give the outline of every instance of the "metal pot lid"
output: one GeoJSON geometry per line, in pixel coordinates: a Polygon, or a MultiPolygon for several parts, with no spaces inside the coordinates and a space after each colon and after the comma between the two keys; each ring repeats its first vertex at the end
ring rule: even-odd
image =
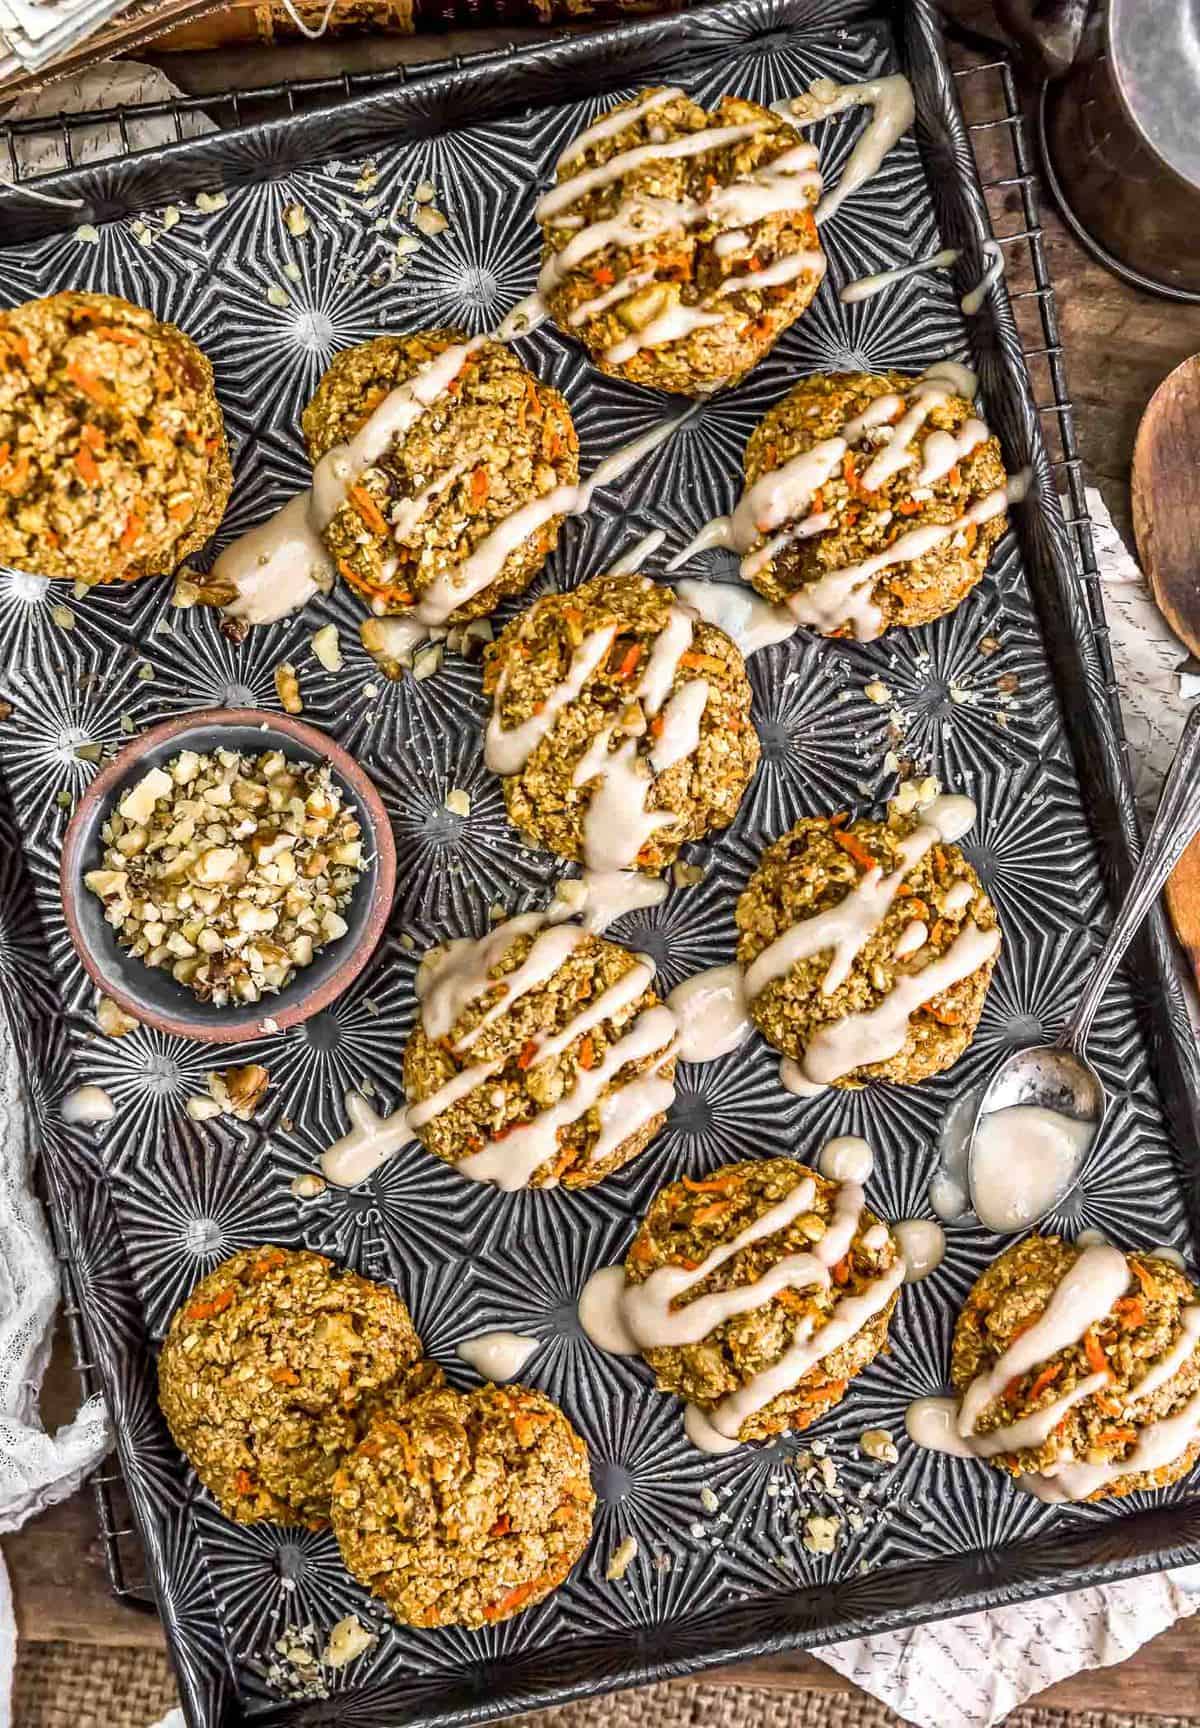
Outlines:
{"type": "Polygon", "coordinates": [[[1113,76],[1130,117],[1150,149],[1185,182],[1200,191],[1200,129],[1195,122],[1200,105],[1200,0],[1110,0],[1108,15],[1108,50],[1113,76]]]}

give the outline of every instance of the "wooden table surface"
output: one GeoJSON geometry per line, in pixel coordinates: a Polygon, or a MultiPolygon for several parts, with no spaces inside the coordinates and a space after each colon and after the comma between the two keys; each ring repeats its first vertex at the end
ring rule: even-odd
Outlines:
{"type": "MultiPolygon", "coordinates": [[[[1128,475],[1133,441],[1141,411],[1158,382],[1179,362],[1200,348],[1200,306],[1179,306],[1131,289],[1090,261],[1058,218],[1047,197],[1043,203],[1047,256],[1056,289],[1081,447],[1089,479],[1098,484],[1119,527],[1129,531],[1128,475]]],[[[25,1639],[162,1647],[158,1620],[121,1605],[109,1593],[90,1491],[84,1490],[2,1541],[12,1579],[20,1634],[25,1639]]],[[[1200,1642],[1190,1621],[1182,1621],[1118,1668],[1083,1673],[1041,1695],[1040,1701],[1071,1709],[1100,1708],[1163,1715],[1200,1715],[1200,1642]]],[[[328,69],[330,60],[359,69],[478,48],[537,34],[518,30],[474,33],[403,44],[381,41],[297,49],[287,67],[279,50],[238,52],[237,81],[265,83],[286,76],[311,76],[328,69]]],[[[845,1693],[849,1685],[813,1656],[796,1655],[719,1671],[712,1678],[785,1690],[803,1687],[845,1693]]],[[[163,57],[164,68],[189,91],[221,88],[229,75],[226,56],[163,57]]],[[[60,1342],[43,1401],[52,1426],[72,1409],[73,1375],[60,1342]]],[[[967,21],[986,24],[988,8],[977,0],[955,0],[950,10],[967,21]]]]}

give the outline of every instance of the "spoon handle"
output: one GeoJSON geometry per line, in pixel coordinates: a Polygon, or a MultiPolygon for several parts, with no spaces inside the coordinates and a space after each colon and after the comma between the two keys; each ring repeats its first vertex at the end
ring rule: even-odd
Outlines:
{"type": "Polygon", "coordinates": [[[1132,938],[1158,896],[1173,868],[1200,827],[1200,703],[1190,712],[1163,786],[1155,816],[1132,880],[1095,967],[1060,1038],[1066,1047],[1082,1054],[1094,1018],[1106,990],[1132,938]]]}

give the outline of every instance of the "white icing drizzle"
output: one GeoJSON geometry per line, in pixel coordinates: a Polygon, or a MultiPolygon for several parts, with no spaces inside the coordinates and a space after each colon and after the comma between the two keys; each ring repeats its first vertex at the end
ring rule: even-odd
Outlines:
{"type": "Polygon", "coordinates": [[[530,500],[496,524],[462,564],[447,570],[426,587],[414,611],[419,620],[434,627],[444,624],[454,610],[496,581],[508,557],[556,516],[585,514],[596,491],[620,478],[630,468],[668,439],[688,415],[673,420],[661,423],[606,457],[587,479],[574,485],[560,484],[539,497],[530,500]]]}
{"type": "Polygon", "coordinates": [[[1086,1248],[1065,1274],[1040,1317],[1009,1344],[992,1368],[976,1376],[964,1394],[958,1416],[958,1433],[965,1437],[974,1434],[980,1415],[1005,1389],[1010,1382],[1066,1348],[1080,1343],[1088,1329],[1107,1315],[1129,1286],[1130,1272],[1124,1255],[1106,1244],[1086,1248]]]}
{"type": "Polygon", "coordinates": [[[565,678],[548,693],[539,711],[513,727],[505,728],[500,721],[500,711],[508,680],[507,668],[501,675],[485,736],[485,763],[492,772],[505,776],[519,773],[540,742],[549,734],[560,712],[577,699],[589,679],[608,653],[616,634],[616,624],[604,626],[589,634],[574,652],[565,678]]]}
{"type": "Polygon", "coordinates": [[[552,903],[551,915],[579,916],[584,928],[594,934],[601,934],[617,919],[629,912],[655,907],[666,899],[669,887],[664,880],[631,870],[606,870],[585,869],[578,880],[583,890],[581,901],[569,905],[561,901],[561,914],[552,903]]]}
{"type": "Polygon", "coordinates": [[[611,365],[622,365],[644,349],[662,346],[683,339],[695,329],[719,325],[724,322],[723,314],[716,312],[707,312],[700,307],[675,302],[641,328],[606,349],[603,358],[611,365]]]}
{"type": "Polygon", "coordinates": [[[430,504],[445,493],[466,470],[467,464],[465,460],[453,464],[441,474],[437,476],[420,492],[410,498],[403,498],[393,507],[390,518],[394,537],[398,542],[407,541],[413,532],[422,522],[430,504]]]}
{"type": "Polygon", "coordinates": [[[1174,1377],[1195,1352],[1200,1335],[1200,1305],[1193,1303],[1184,1307],[1180,1314],[1181,1327],[1180,1336],[1163,1357],[1151,1365],[1144,1377],[1131,1390],[1127,1402],[1134,1403],[1149,1397],[1174,1377]]]}
{"type": "Polygon", "coordinates": [[[972,975],[998,952],[1001,940],[999,929],[983,930],[969,921],[942,956],[929,962],[920,972],[902,977],[873,1010],[847,1016],[820,1029],[808,1047],[802,1066],[806,1076],[819,1083],[829,1083],[861,1066],[888,1060],[902,1049],[908,1033],[910,1016],[925,1002],[972,975]]]}
{"type": "Polygon", "coordinates": [[[755,291],[789,282],[806,271],[819,276],[823,275],[827,267],[825,256],[821,251],[802,249],[784,255],[757,271],[752,271],[742,275],[726,277],[722,282],[718,291],[722,297],[745,291],[755,291]]]}
{"type": "Polygon", "coordinates": [[[888,437],[862,472],[859,484],[864,491],[878,490],[885,482],[912,464],[915,458],[908,447],[933,408],[945,402],[950,392],[946,385],[922,378],[913,388],[910,401],[904,412],[892,427],[888,437]]]}
{"type": "MultiPolygon", "coordinates": [[[[948,843],[961,838],[975,818],[975,806],[961,795],[943,795],[924,808],[919,825],[898,843],[900,863],[886,876],[877,864],[863,874],[839,903],[791,926],[756,957],[746,970],[744,988],[750,1002],[800,961],[822,954],[830,955],[821,989],[830,995],[844,982],[859,952],[883,922],[911,868],[939,841],[948,843]]],[[[801,1061],[785,1058],[779,1074],[784,1087],[802,1096],[813,1095],[855,1068],[888,1059],[903,1047],[912,1013],[937,994],[968,977],[998,950],[999,931],[984,931],[968,921],[949,948],[918,971],[901,975],[874,1009],[845,1016],[816,1032],[801,1061]]],[[[921,944],[911,936],[903,952],[918,952],[921,944]]]]}
{"type": "Polygon", "coordinates": [[[509,1331],[499,1330],[482,1334],[460,1341],[456,1348],[456,1354],[486,1379],[495,1382],[507,1382],[519,1375],[540,1346],[539,1338],[509,1331]]]}
{"type": "Polygon", "coordinates": [[[212,580],[232,585],[234,596],[224,609],[231,615],[253,625],[272,622],[300,607],[332,583],[335,569],[312,519],[312,490],[307,490],[292,499],[275,514],[233,541],[218,557],[213,566],[212,580]]]}
{"type": "Polygon", "coordinates": [[[640,958],[636,963],[605,989],[574,1017],[561,1032],[549,1036],[542,1034],[536,1039],[537,1051],[532,1067],[557,1058],[576,1039],[584,1036],[607,1019],[618,1016],[652,985],[655,974],[653,964],[640,958]]]}
{"type": "Polygon", "coordinates": [[[983,421],[972,415],[957,434],[936,430],[929,435],[922,446],[922,465],[916,477],[917,486],[929,486],[947,475],[958,462],[990,438],[989,429],[983,421]]]}
{"type": "MultiPolygon", "coordinates": [[[[873,400],[863,412],[847,421],[838,434],[823,440],[762,475],[746,489],[731,516],[707,523],[666,567],[672,571],[711,546],[731,547],[741,553],[740,576],[750,582],[788,543],[824,532],[835,524],[834,514],[812,510],[813,499],[841,466],[849,449],[883,426],[891,427],[859,478],[862,489],[875,490],[918,459],[910,446],[931,409],[953,392],[972,399],[977,385],[973,373],[955,361],[938,361],[913,384],[907,401],[892,392],[873,400]]],[[[789,597],[784,608],[798,622],[827,634],[850,622],[858,640],[873,640],[883,629],[883,615],[873,601],[874,578],[890,566],[915,560],[952,538],[1000,514],[1023,490],[1018,479],[974,502],[953,522],[914,527],[880,552],[857,563],[827,572],[789,597]]],[[[972,415],[957,435],[934,431],[921,447],[919,479],[926,484],[938,479],[991,435],[983,421],[972,415]]]]}
{"type": "Polygon", "coordinates": [[[862,412],[845,423],[843,430],[843,435],[847,443],[857,443],[865,433],[893,422],[903,414],[905,407],[905,398],[894,392],[888,392],[871,400],[862,412]]]}
{"type": "Polygon", "coordinates": [[[637,541],[610,567],[609,574],[620,575],[638,573],[646,562],[659,550],[666,538],[665,530],[655,528],[637,541]]]}
{"type": "MultiPolygon", "coordinates": [[[[694,754],[699,745],[701,722],[711,689],[703,679],[689,679],[672,691],[682,658],[691,644],[696,613],[686,605],[674,604],[654,640],[635,690],[651,720],[661,716],[661,726],[647,758],[639,757],[636,737],[624,737],[615,742],[617,722],[596,734],[573,770],[574,787],[593,787],[584,816],[584,853],[588,870],[606,876],[630,868],[654,832],[676,821],[674,812],[646,808],[655,777],[694,754]]],[[[503,673],[486,735],[485,756],[488,766],[501,773],[518,773],[536,746],[550,733],[559,712],[577,698],[611,646],[616,626],[610,626],[587,637],[574,653],[566,678],[547,695],[539,712],[513,728],[503,729],[498,717],[508,675],[503,673]]]]}
{"type": "Polygon", "coordinates": [[[920,260],[888,270],[865,276],[845,284],[839,292],[839,300],[844,304],[853,304],[870,298],[897,282],[910,276],[953,266],[959,255],[956,249],[947,248],[920,260]]]}
{"type": "MultiPolygon", "coordinates": [[[[526,1186],[534,1174],[557,1150],[559,1131],[579,1120],[600,1100],[600,1094],[623,1065],[657,1054],[659,1066],[671,1056],[675,1031],[674,1015],[661,1003],[641,1014],[628,1031],[606,1050],[602,1062],[591,1070],[580,1070],[572,1090],[500,1139],[488,1141],[481,1150],[464,1158],[455,1166],[461,1174],[473,1180],[491,1182],[506,1192],[526,1186]]],[[[644,1115],[635,1125],[616,1129],[610,1121],[607,1131],[612,1144],[619,1143],[647,1119],[644,1115]]]]}
{"type": "MultiPolygon", "coordinates": [[[[807,1337],[802,1326],[792,1344],[775,1363],[760,1371],[737,1391],[727,1396],[711,1414],[712,1423],[719,1431],[736,1436],[744,1422],[781,1394],[790,1389],[827,1356],[856,1336],[887,1304],[905,1278],[905,1261],[898,1256],[893,1267],[870,1281],[858,1296],[841,1296],[827,1324],[807,1337]]],[[[825,1247],[826,1237],[818,1247],[818,1252],[825,1247]]]]}
{"type": "Polygon", "coordinates": [[[947,914],[956,915],[968,908],[976,898],[976,890],[969,880],[962,878],[952,883],[942,897],[942,909],[947,914]]]}
{"type": "Polygon", "coordinates": [[[691,757],[699,746],[701,721],[710,693],[709,685],[701,678],[685,682],[669,700],[662,712],[662,727],[650,753],[649,762],[655,774],[664,773],[677,763],[691,757]]]}
{"type": "Polygon", "coordinates": [[[931,1274],[940,1265],[945,1253],[945,1235],[939,1223],[925,1219],[906,1219],[892,1225],[892,1232],[899,1243],[905,1265],[904,1282],[911,1283],[920,1281],[931,1274]]]}
{"type": "Polygon", "coordinates": [[[778,1072],[781,1086],[791,1094],[805,1098],[818,1097],[828,1090],[828,1085],[809,1080],[798,1062],[788,1056],[781,1059],[778,1072]]]}
{"type": "Polygon", "coordinates": [[[582,302],[572,309],[567,320],[569,327],[577,328],[606,311],[612,306],[630,297],[656,279],[653,268],[628,274],[616,280],[611,286],[598,295],[582,302]]]}
{"type": "Polygon", "coordinates": [[[578,788],[594,784],[584,819],[583,850],[588,867],[611,872],[632,865],[655,832],[675,821],[674,812],[661,810],[653,811],[646,808],[646,798],[654,783],[647,765],[637,755],[637,739],[627,738],[612,752],[609,748],[616,725],[605,729],[596,736],[574,771],[572,784],[578,788]]]}
{"type": "Polygon", "coordinates": [[[812,497],[840,467],[849,447],[844,436],[821,441],[792,458],[780,468],[767,471],[743,494],[731,517],[731,541],[738,550],[747,550],[760,535],[769,534],[786,522],[801,522],[808,512],[812,497]]]}
{"type": "Polygon", "coordinates": [[[702,208],[700,219],[724,228],[742,228],[784,211],[803,208],[809,203],[809,191],[821,191],[821,177],[817,167],[817,152],[811,145],[800,143],[730,185],[716,187],[702,208]]]}
{"type": "Polygon", "coordinates": [[[351,1126],[347,1133],[330,1145],[321,1155],[320,1164],[325,1178],[336,1186],[353,1187],[363,1181],[398,1150],[414,1139],[404,1107],[387,1117],[380,1117],[361,1094],[352,1090],[345,1095],[345,1107],[351,1126]]]}
{"type": "Polygon", "coordinates": [[[546,257],[539,274],[538,291],[545,298],[572,272],[596,253],[610,247],[632,248],[678,228],[688,228],[703,218],[700,208],[694,204],[640,195],[623,200],[611,216],[584,226],[560,249],[546,257]]]}
{"type": "Polygon", "coordinates": [[[684,1429],[686,1437],[697,1450],[712,1455],[724,1455],[738,1449],[741,1443],[737,1439],[721,1433],[714,1427],[707,1414],[696,1405],[687,1403],[684,1413],[684,1429]]]}
{"type": "Polygon", "coordinates": [[[795,618],[785,606],[772,605],[750,590],[733,583],[710,583],[685,579],[678,584],[677,593],[706,620],[723,630],[745,656],[793,636],[797,628],[795,618]]]}
{"type": "Polygon", "coordinates": [[[422,1127],[465,1097],[493,1076],[504,1065],[497,1059],[488,1062],[471,1065],[454,1075],[427,1098],[406,1107],[409,1127],[414,1131],[422,1127]]]}
{"type": "Polygon", "coordinates": [[[450,344],[410,378],[387,393],[350,441],[335,446],[315,465],[313,491],[313,513],[318,529],[325,527],[345,498],[348,486],[383,455],[395,438],[404,434],[443,396],[459,376],[468,358],[488,340],[480,335],[462,343],[450,344]]]}
{"type": "Polygon", "coordinates": [[[965,294],[960,303],[963,316],[972,316],[981,308],[992,286],[1003,276],[1005,269],[1005,257],[1001,247],[995,240],[989,239],[983,243],[982,253],[985,264],[984,273],[979,283],[965,294]]]}
{"type": "Polygon", "coordinates": [[[507,343],[533,332],[549,318],[549,310],[541,293],[536,290],[516,303],[494,332],[497,340],[507,343]]]}
{"type": "MultiPolygon", "coordinates": [[[[822,984],[822,993],[832,994],[843,984],[860,950],[881,925],[907,875],[935,844],[957,838],[965,831],[960,825],[963,813],[957,803],[938,797],[922,811],[920,825],[896,844],[900,863],[886,875],[878,864],[865,872],[839,903],[793,925],[758,955],[746,971],[746,993],[751,1000],[801,961],[829,950],[830,960],[822,984]]],[[[966,799],[971,821],[975,813],[973,804],[966,799]]]]}
{"type": "Polygon", "coordinates": [[[580,1327],[592,1343],[607,1353],[622,1355],[639,1354],[639,1346],[625,1322],[622,1303],[625,1286],[624,1267],[618,1264],[600,1268],[588,1278],[579,1296],[577,1310],[580,1327]]]}
{"type": "Polygon", "coordinates": [[[644,702],[647,712],[652,716],[659,712],[670,693],[682,655],[690,649],[694,634],[695,612],[687,606],[675,604],[670,608],[665,623],[654,639],[647,661],[636,688],[636,693],[644,702]]]}
{"type": "Polygon", "coordinates": [[[520,914],[498,925],[480,939],[458,938],[425,956],[416,974],[415,989],[421,1008],[422,1024],[427,1035],[434,1043],[446,1037],[468,1007],[490,987],[489,970],[500,962],[510,946],[523,936],[537,932],[545,921],[545,914],[532,912],[520,914]]]}
{"type": "Polygon", "coordinates": [[[1108,1384],[1108,1376],[1101,1372],[1086,1377],[1067,1393],[1026,1417],[983,1434],[961,1435],[957,1428],[958,1405],[954,1399],[947,1397],[924,1398],[911,1403],[906,1413],[906,1429],[915,1443],[927,1449],[949,1453],[954,1456],[987,1459],[1003,1453],[1043,1445],[1071,1408],[1108,1384]]]}
{"type": "Polygon", "coordinates": [[[834,524],[835,516],[831,513],[810,514],[800,522],[788,526],[766,540],[762,546],[745,556],[741,561],[740,572],[742,579],[749,581],[765,567],[785,545],[822,533],[834,524]]]}
{"type": "MultiPolygon", "coordinates": [[[[831,1280],[829,1266],[841,1258],[850,1242],[843,1224],[839,1230],[834,1223],[815,1249],[783,1256],[751,1283],[702,1294],[683,1304],[681,1299],[747,1246],[783,1230],[798,1217],[812,1210],[817,1190],[811,1177],[802,1177],[788,1193],[726,1241],[717,1245],[695,1268],[667,1264],[656,1269],[643,1283],[626,1285],[623,1300],[624,1316],[631,1332],[643,1349],[685,1346],[701,1342],[718,1327],[737,1315],[754,1311],[785,1289],[827,1287],[831,1280]],[[846,1245],[828,1261],[824,1245],[836,1228],[838,1245],[846,1235],[846,1245]]],[[[851,1191],[850,1235],[860,1210],[851,1191]]],[[[839,1201],[844,1203],[845,1188],[839,1191],[839,1201]]]]}
{"type": "Polygon", "coordinates": [[[717,235],[713,242],[713,252],[718,259],[722,259],[750,245],[752,237],[746,230],[734,229],[724,231],[717,235]]]}
{"type": "Polygon", "coordinates": [[[497,981],[495,986],[499,991],[496,1001],[488,1008],[475,1026],[454,1043],[455,1052],[460,1054],[470,1049],[487,1028],[515,1005],[524,994],[545,984],[566,962],[576,947],[585,940],[585,933],[580,927],[570,924],[549,925],[538,933],[525,959],[516,969],[497,981]]]}
{"type": "MultiPolygon", "coordinates": [[[[1084,1377],[1073,1388],[1021,1419],[978,1434],[978,1418],[1007,1385],[1083,1339],[1089,1328],[1105,1318],[1126,1290],[1131,1275],[1124,1255],[1104,1242],[1089,1244],[1060,1282],[1038,1321],[1015,1338],[990,1371],[977,1375],[959,1404],[949,1398],[922,1398],[909,1407],[905,1424],[912,1440],[929,1449],[985,1459],[1043,1445],[1073,1406],[1109,1386],[1111,1375],[1103,1370],[1084,1377]]],[[[1017,1484],[1040,1499],[1057,1503],[1084,1499],[1123,1476],[1160,1469],[1176,1462],[1200,1436],[1200,1396],[1197,1392],[1178,1412],[1143,1424],[1132,1452],[1123,1459],[1090,1464],[1066,1455],[1041,1473],[1026,1473],[1017,1484]]],[[[1127,1420],[1129,1408],[1154,1395],[1174,1378],[1192,1357],[1200,1340],[1200,1303],[1182,1309],[1180,1336],[1122,1399],[1122,1418],[1127,1420]]]]}
{"type": "Polygon", "coordinates": [[[907,957],[924,946],[928,938],[928,925],[922,920],[911,920],[900,934],[893,951],[894,958],[899,959],[907,957]]]}
{"type": "Polygon", "coordinates": [[[447,568],[424,589],[415,608],[417,619],[433,628],[444,625],[454,610],[495,582],[508,558],[557,516],[577,513],[584,495],[578,485],[560,484],[540,496],[530,499],[499,521],[461,564],[447,568]]]}
{"type": "Polygon", "coordinates": [[[855,1183],[863,1187],[873,1174],[874,1154],[868,1142],[858,1136],[839,1136],[826,1143],[818,1157],[818,1170],[830,1181],[855,1183]]]}
{"type": "Polygon", "coordinates": [[[1007,487],[986,494],[950,523],[925,525],[912,529],[879,553],[854,564],[824,574],[821,578],[790,596],[788,603],[798,621],[826,633],[850,621],[858,641],[874,640],[882,631],[882,616],[870,597],[874,579],[880,572],[895,565],[913,561],[973,526],[979,526],[1004,512],[1010,499],[1007,487]]]}
{"type": "Polygon", "coordinates": [[[620,178],[654,162],[689,158],[744,142],[764,130],[765,122],[751,122],[726,126],[706,128],[672,140],[654,141],[617,152],[602,163],[582,170],[557,184],[542,196],[535,207],[535,217],[540,222],[547,222],[591,192],[608,186],[620,178]]]}
{"type": "Polygon", "coordinates": [[[926,1449],[966,1458],[974,1455],[970,1445],[957,1431],[957,1403],[953,1398],[941,1396],[926,1396],[910,1403],[906,1411],[906,1431],[914,1443],[926,1449]]]}
{"type": "Polygon", "coordinates": [[[1063,1198],[1072,1185],[1085,1152],[1095,1137],[1096,1123],[1068,1117],[1060,1112],[1034,1105],[1016,1105],[983,1114],[976,1127],[971,1155],[970,1185],[975,1212],[985,1227],[1000,1232],[1016,1232],[1030,1227],[1063,1198]]]}
{"type": "Polygon", "coordinates": [[[645,115],[685,94],[679,87],[665,87],[651,93],[638,102],[612,110],[575,136],[558,158],[555,169],[561,169],[582,156],[595,145],[633,126],[645,115]]]}
{"type": "Polygon", "coordinates": [[[750,1035],[752,1029],[744,993],[741,969],[735,962],[703,971],[683,981],[669,994],[667,1001],[679,1024],[678,1054],[684,1062],[700,1063],[713,1060],[738,1048],[750,1035]]]}
{"type": "Polygon", "coordinates": [[[915,108],[909,80],[900,75],[892,75],[853,85],[837,85],[826,79],[816,81],[806,94],[775,103],[773,109],[801,128],[855,106],[869,105],[873,111],[871,121],[856,143],[836,187],[824,196],[815,211],[818,224],[833,214],[843,201],[876,172],[887,152],[912,124],[915,108]]]}
{"type": "Polygon", "coordinates": [[[1178,1462],[1200,1437],[1200,1392],[1196,1392],[1177,1413],[1143,1425],[1133,1451],[1125,1458],[1104,1463],[1066,1462],[1056,1465],[1042,1474],[1027,1474],[1018,1478],[1018,1486],[1045,1502],[1062,1503],[1082,1500],[1127,1475],[1155,1472],[1178,1462]]]}

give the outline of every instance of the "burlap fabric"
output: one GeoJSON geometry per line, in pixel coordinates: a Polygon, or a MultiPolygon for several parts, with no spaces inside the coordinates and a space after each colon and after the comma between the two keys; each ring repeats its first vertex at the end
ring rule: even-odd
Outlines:
{"type": "MultiPolygon", "coordinates": [[[[526,1728],[733,1728],[901,1728],[901,1717],[864,1694],[849,1698],[816,1691],[784,1692],[724,1685],[676,1684],[662,1685],[536,1713],[523,1719],[526,1728]]],[[[165,1655],[140,1648],[101,1648],[57,1642],[25,1645],[17,1666],[13,1720],[17,1728],[149,1728],[175,1703],[175,1689],[165,1655]]],[[[1093,1711],[1071,1712],[1051,1707],[1027,1706],[1008,1717],[1009,1728],[1194,1728],[1195,1719],[1093,1711]]]]}

